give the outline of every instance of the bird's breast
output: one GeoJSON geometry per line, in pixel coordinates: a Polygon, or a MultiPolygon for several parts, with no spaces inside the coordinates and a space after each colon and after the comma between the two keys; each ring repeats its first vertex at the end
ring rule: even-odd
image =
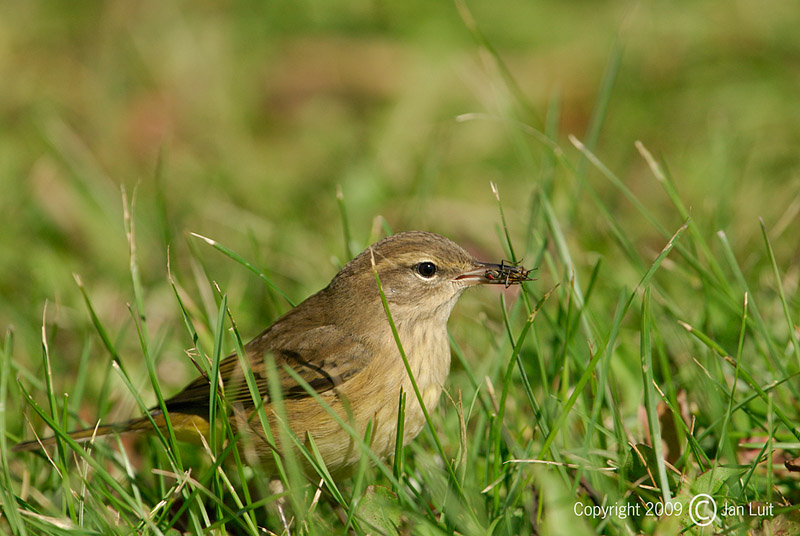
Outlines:
{"type": "MultiPolygon", "coordinates": [[[[425,424],[425,419],[410,377],[393,336],[382,361],[375,364],[383,368],[383,374],[376,374],[374,378],[383,378],[382,387],[378,392],[383,393],[382,399],[375,409],[374,415],[370,417],[375,425],[375,439],[373,446],[384,455],[390,454],[394,448],[400,389],[406,394],[403,442],[408,443],[418,434],[425,424]]],[[[432,413],[437,404],[450,367],[450,350],[446,326],[418,326],[411,327],[400,324],[398,328],[399,339],[409,364],[409,368],[427,410],[432,413]]]]}

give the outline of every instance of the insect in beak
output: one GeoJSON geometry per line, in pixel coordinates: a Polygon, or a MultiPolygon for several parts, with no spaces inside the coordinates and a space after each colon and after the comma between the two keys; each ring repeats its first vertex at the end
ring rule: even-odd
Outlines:
{"type": "Polygon", "coordinates": [[[511,263],[504,260],[499,264],[493,263],[477,262],[474,269],[463,273],[456,277],[454,281],[460,281],[470,285],[481,284],[504,284],[507,289],[510,285],[532,280],[528,276],[531,270],[525,268],[517,263],[511,263]]]}

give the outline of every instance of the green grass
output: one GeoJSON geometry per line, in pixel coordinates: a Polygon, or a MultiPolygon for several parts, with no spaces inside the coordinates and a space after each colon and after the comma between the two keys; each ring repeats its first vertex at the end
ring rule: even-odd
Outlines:
{"type": "MultiPolygon", "coordinates": [[[[255,534],[282,529],[274,503],[282,495],[296,534],[712,534],[800,534],[800,479],[783,464],[800,455],[800,351],[796,224],[800,208],[800,109],[791,68],[800,14],[780,2],[684,5],[548,5],[523,2],[379,5],[352,1],[333,8],[323,3],[242,7],[87,4],[66,13],[58,4],[32,2],[11,6],[0,22],[0,113],[0,323],[4,333],[0,365],[0,534],[206,533],[255,534]],[[354,437],[365,459],[349,478],[333,479],[312,444],[297,447],[318,476],[303,475],[292,456],[278,459],[283,491],[270,487],[222,417],[229,409],[221,393],[211,392],[214,419],[205,446],[182,443],[169,426],[161,435],[112,437],[79,447],[66,431],[128,418],[161,404],[201,370],[212,376],[220,361],[288,309],[324,285],[349,258],[390,230],[425,229],[449,236],[486,261],[523,260],[538,280],[501,293],[485,287],[463,296],[450,321],[453,366],[439,407],[429,408],[428,427],[390,460],[378,460],[369,449],[370,435],[354,437]],[[705,530],[692,524],[688,511],[697,493],[711,494],[719,507],[771,505],[769,516],[720,515],[705,530]],[[33,437],[31,426],[41,435],[56,433],[58,446],[45,453],[10,453],[14,442],[33,437]],[[606,517],[575,514],[603,507],[618,509],[606,517]]],[[[290,430],[263,430],[290,440],[290,430]]],[[[399,421],[409,397],[398,398],[399,421]]]]}

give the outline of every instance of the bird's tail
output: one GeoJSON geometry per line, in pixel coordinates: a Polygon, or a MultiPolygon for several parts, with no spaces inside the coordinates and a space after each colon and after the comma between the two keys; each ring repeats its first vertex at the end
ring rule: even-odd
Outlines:
{"type": "MultiPolygon", "coordinates": [[[[71,438],[77,442],[86,442],[96,438],[114,434],[151,430],[154,428],[148,417],[141,417],[126,421],[112,424],[77,430],[66,434],[71,438]]],[[[56,444],[57,440],[57,436],[48,436],[50,437],[40,438],[19,442],[11,448],[12,452],[21,452],[37,450],[46,448],[56,444]]],[[[163,425],[159,421],[163,421],[163,417],[159,416],[154,416],[157,425],[163,425]]]]}

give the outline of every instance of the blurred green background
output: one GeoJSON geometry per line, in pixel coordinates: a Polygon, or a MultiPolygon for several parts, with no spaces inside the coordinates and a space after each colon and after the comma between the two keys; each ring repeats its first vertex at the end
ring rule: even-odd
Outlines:
{"type": "MultiPolygon", "coordinates": [[[[670,230],[681,223],[634,146],[636,139],[665,160],[699,227],[710,236],[724,228],[743,266],[764,259],[757,217],[764,217],[789,283],[797,286],[800,163],[800,8],[785,0],[663,2],[466,2],[409,2],[69,2],[33,1],[4,3],[0,25],[0,327],[15,326],[15,362],[34,371],[39,367],[43,304],[57,372],[70,373],[82,355],[102,356],[90,323],[72,274],[80,275],[102,319],[116,337],[138,349],[127,308],[132,299],[120,186],[136,196],[134,217],[149,326],[163,353],[186,363],[182,320],[167,280],[167,244],[174,272],[198,311],[212,311],[213,295],[195,276],[204,271],[226,291],[244,337],[254,335],[284,308],[253,275],[186,233],[195,232],[215,239],[268,270],[278,284],[298,301],[323,286],[348,258],[335,191],[340,185],[356,250],[378,235],[383,217],[392,230],[425,229],[448,235],[482,257],[499,260],[504,253],[498,233],[499,214],[489,181],[498,184],[513,239],[530,255],[531,198],[538,188],[547,188],[580,271],[589,271],[598,257],[605,257],[604,286],[633,285],[642,274],[615,267],[616,244],[581,183],[562,171],[545,180],[546,152],[541,144],[509,123],[516,120],[540,130],[557,129],[557,142],[572,160],[578,156],[567,135],[585,140],[594,114],[603,116],[594,151],[670,230]],[[607,108],[599,110],[595,104],[609,68],[615,74],[607,108]],[[458,115],[471,113],[500,118],[457,121],[458,115]]],[[[588,179],[638,249],[654,256],[665,241],[603,177],[588,167],[588,179]]],[[[477,318],[488,295],[459,306],[457,316],[477,318]]],[[[186,378],[164,373],[165,384],[181,385],[186,378]]],[[[60,389],[69,390],[69,377],[59,376],[60,389]]],[[[556,282],[544,272],[542,290],[556,282]]]]}

